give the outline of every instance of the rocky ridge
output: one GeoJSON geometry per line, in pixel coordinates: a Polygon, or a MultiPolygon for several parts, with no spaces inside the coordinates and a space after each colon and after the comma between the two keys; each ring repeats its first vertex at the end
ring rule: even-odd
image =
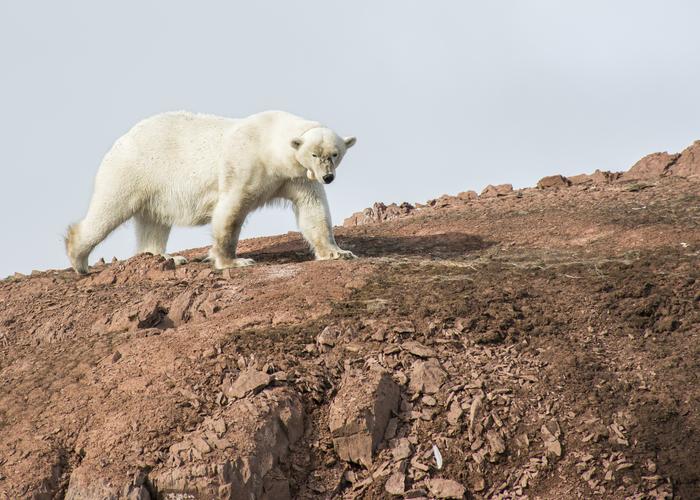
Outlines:
{"type": "MultiPolygon", "coordinates": [[[[700,175],[700,141],[696,141],[680,154],[652,153],[639,160],[627,172],[614,172],[597,170],[592,174],[580,174],[568,178],[561,175],[546,176],[537,182],[537,189],[555,189],[573,186],[597,186],[634,181],[657,180],[662,177],[673,176],[696,178],[700,175]]],[[[389,205],[379,202],[370,207],[351,215],[342,223],[346,227],[350,227],[397,219],[411,214],[416,210],[427,208],[443,208],[453,205],[466,204],[478,198],[487,198],[500,197],[523,192],[520,190],[514,192],[512,184],[488,185],[479,195],[474,191],[467,191],[454,195],[444,195],[439,198],[430,200],[425,204],[403,202],[399,204],[393,203],[389,205]]]]}
{"type": "Polygon", "coordinates": [[[421,205],[378,205],[350,217],[337,232],[339,243],[362,257],[358,261],[313,262],[298,233],[243,241],[242,254],[259,262],[251,268],[217,272],[195,258],[207,249],[189,250],[190,264],[180,267],[150,254],[94,267],[86,278],[66,269],[20,274],[0,282],[0,497],[93,499],[294,498],[696,498],[700,493],[700,275],[700,141],[678,155],[656,154],[645,157],[627,172],[545,177],[533,188],[515,190],[507,184],[435,199],[421,205]]]}

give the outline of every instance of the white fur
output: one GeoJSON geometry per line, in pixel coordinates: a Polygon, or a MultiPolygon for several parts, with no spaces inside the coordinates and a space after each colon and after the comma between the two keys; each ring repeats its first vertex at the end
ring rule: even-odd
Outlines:
{"type": "MultiPolygon", "coordinates": [[[[69,228],[66,240],[67,252],[75,271],[86,274],[88,257],[93,248],[117,227],[130,218],[135,219],[139,251],[165,255],[166,245],[172,225],[192,226],[212,223],[213,243],[209,256],[217,269],[249,265],[254,261],[235,257],[241,227],[248,213],[276,199],[291,201],[300,230],[311,246],[317,259],[355,258],[351,252],[340,249],[334,239],[328,205],[323,184],[323,176],[333,175],[347,149],[356,143],[354,137],[343,139],[321,124],[279,111],[268,111],[242,119],[236,119],[179,112],[156,115],[139,123],[117,141],[104,158],[95,179],[94,191],[86,218],[69,228]]],[[[186,263],[185,257],[175,256],[176,263],[186,263]]]]}

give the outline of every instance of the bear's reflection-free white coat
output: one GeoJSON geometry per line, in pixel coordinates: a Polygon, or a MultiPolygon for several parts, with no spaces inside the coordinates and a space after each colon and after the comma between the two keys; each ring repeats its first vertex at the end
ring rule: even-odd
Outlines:
{"type": "Polygon", "coordinates": [[[139,253],[148,252],[174,258],[177,264],[186,263],[185,257],[165,255],[168,236],[173,225],[192,226],[212,223],[213,244],[208,257],[217,269],[251,265],[253,260],[236,257],[236,249],[241,227],[247,215],[258,207],[277,199],[290,201],[301,232],[312,248],[317,260],[355,258],[351,252],[339,248],[334,238],[328,205],[323,183],[330,183],[347,149],[355,144],[355,137],[342,138],[322,124],[279,111],[268,111],[241,119],[177,112],[160,114],[143,120],[117,140],[100,165],[88,211],[84,219],[68,228],[66,250],[74,269],[79,273],[87,273],[89,252],[116,228],[130,218],[134,217],[139,253]]]}

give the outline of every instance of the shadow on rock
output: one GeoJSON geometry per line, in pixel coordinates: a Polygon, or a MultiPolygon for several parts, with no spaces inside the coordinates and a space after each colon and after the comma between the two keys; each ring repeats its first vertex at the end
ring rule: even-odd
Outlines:
{"type": "Polygon", "coordinates": [[[359,256],[366,256],[375,257],[393,255],[435,256],[442,257],[458,257],[470,252],[482,250],[494,245],[495,242],[484,240],[478,236],[465,233],[450,232],[428,235],[404,236],[346,236],[338,239],[340,245],[351,250],[359,256]]]}
{"type": "MultiPolygon", "coordinates": [[[[405,256],[459,257],[467,253],[483,250],[497,243],[493,241],[486,241],[478,236],[465,233],[450,232],[429,235],[397,236],[346,235],[337,237],[338,244],[343,248],[354,252],[358,257],[405,256]]],[[[257,261],[281,263],[305,261],[312,259],[311,252],[301,239],[268,246],[262,251],[246,253],[244,257],[251,257],[257,261]]]]}

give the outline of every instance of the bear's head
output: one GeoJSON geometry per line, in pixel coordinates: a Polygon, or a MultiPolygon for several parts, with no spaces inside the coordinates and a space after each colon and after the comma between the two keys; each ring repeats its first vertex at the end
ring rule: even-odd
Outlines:
{"type": "Polygon", "coordinates": [[[330,129],[323,127],[316,127],[307,131],[302,135],[291,140],[291,146],[295,151],[295,158],[306,170],[307,177],[311,180],[317,180],[322,183],[329,184],[335,179],[335,172],[347,150],[355,144],[357,138],[353,137],[342,138],[330,129]]]}

